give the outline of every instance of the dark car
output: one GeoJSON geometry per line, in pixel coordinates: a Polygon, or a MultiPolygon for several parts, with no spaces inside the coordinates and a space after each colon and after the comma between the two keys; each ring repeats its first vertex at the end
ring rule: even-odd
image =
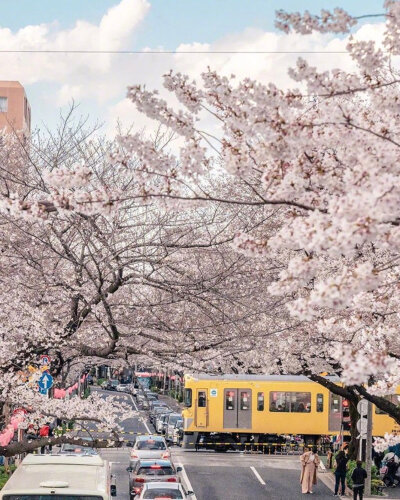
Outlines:
{"type": "Polygon", "coordinates": [[[117,390],[117,386],[120,384],[119,380],[115,379],[111,379],[107,381],[106,389],[109,390],[113,390],[111,391],[117,390]]]}
{"type": "Polygon", "coordinates": [[[134,499],[136,495],[139,495],[145,483],[152,482],[180,482],[180,479],[177,474],[183,469],[180,467],[175,467],[170,460],[139,460],[134,468],[130,467],[126,468],[129,474],[129,482],[130,500],[134,499]]]}

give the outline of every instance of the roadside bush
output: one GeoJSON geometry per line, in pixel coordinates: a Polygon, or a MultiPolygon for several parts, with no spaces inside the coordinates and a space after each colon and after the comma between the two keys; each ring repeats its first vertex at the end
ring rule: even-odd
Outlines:
{"type": "Polygon", "coordinates": [[[104,378],[100,378],[98,379],[97,380],[97,385],[100,386],[101,386],[102,383],[106,381],[106,379],[104,378]]]}
{"type": "MultiPolygon", "coordinates": [[[[8,480],[10,476],[6,471],[6,470],[4,466],[0,466],[0,489],[2,489],[5,484],[8,480]]],[[[10,467],[9,465],[9,470],[12,472],[16,469],[15,465],[11,465],[10,467]]]]}
{"type": "MultiPolygon", "coordinates": [[[[377,496],[378,492],[378,487],[385,484],[380,480],[378,468],[373,464],[371,471],[371,493],[377,496]]],[[[353,482],[351,478],[353,472],[356,467],[356,460],[349,460],[347,465],[348,469],[346,475],[346,481],[349,488],[353,488],[353,482]]],[[[363,467],[365,468],[365,463],[363,463],[363,467]]]]}

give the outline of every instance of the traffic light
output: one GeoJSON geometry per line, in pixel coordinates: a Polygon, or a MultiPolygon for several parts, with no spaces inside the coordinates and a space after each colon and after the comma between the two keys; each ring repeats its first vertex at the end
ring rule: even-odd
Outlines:
{"type": "Polygon", "coordinates": [[[350,415],[350,404],[348,400],[346,399],[342,399],[342,427],[344,431],[350,431],[351,426],[350,415]]]}

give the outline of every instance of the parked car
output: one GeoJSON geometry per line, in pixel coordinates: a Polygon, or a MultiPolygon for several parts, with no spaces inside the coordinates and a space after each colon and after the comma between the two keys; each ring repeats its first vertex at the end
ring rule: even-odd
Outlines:
{"type": "Polygon", "coordinates": [[[167,442],[172,441],[173,437],[173,430],[175,425],[178,420],[183,420],[181,414],[175,413],[171,413],[168,417],[165,428],[165,438],[167,442]]]}
{"type": "Polygon", "coordinates": [[[109,380],[108,381],[106,387],[107,390],[116,390],[117,386],[120,384],[119,380],[115,379],[111,379],[109,380]]]}
{"type": "Polygon", "coordinates": [[[136,467],[128,467],[127,470],[129,474],[129,485],[130,499],[133,500],[135,496],[139,496],[143,488],[145,483],[154,482],[161,482],[176,483],[181,482],[178,473],[183,469],[180,467],[175,468],[175,467],[170,460],[139,460],[135,466],[136,467]]]}
{"type": "Polygon", "coordinates": [[[148,499],[169,499],[173,500],[178,499],[189,499],[194,493],[193,491],[189,491],[185,492],[184,488],[180,483],[166,482],[153,482],[149,483],[145,483],[143,487],[140,495],[137,500],[148,499]]]}
{"type": "Polygon", "coordinates": [[[144,435],[142,436],[137,436],[136,440],[131,450],[130,457],[130,466],[134,467],[139,460],[146,459],[168,459],[170,455],[167,444],[164,438],[160,436],[156,435],[144,435]]]}

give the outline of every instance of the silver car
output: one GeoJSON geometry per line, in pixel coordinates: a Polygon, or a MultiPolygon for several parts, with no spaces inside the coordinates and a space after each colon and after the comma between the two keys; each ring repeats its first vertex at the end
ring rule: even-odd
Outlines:
{"type": "Polygon", "coordinates": [[[177,413],[173,413],[168,416],[168,417],[165,429],[165,440],[168,442],[173,440],[173,435],[175,424],[176,424],[178,420],[183,420],[181,415],[177,413]]]}
{"type": "Polygon", "coordinates": [[[155,424],[156,432],[160,434],[164,434],[165,430],[165,428],[169,414],[173,413],[172,409],[171,411],[166,411],[156,416],[155,424]]]}
{"type": "Polygon", "coordinates": [[[130,466],[133,468],[139,460],[150,459],[170,459],[170,453],[165,440],[163,437],[156,435],[144,435],[142,436],[137,436],[136,442],[131,450],[130,455],[130,466]]]}
{"type": "Polygon", "coordinates": [[[145,484],[151,482],[160,482],[177,483],[181,481],[177,474],[183,469],[180,467],[175,467],[170,460],[140,460],[135,467],[128,467],[127,470],[129,473],[129,484],[130,498],[132,499],[140,494],[145,484]]]}
{"type": "Polygon", "coordinates": [[[185,492],[184,488],[180,483],[166,482],[154,482],[150,483],[145,483],[139,498],[137,500],[148,499],[177,499],[189,499],[194,493],[193,491],[189,491],[185,492]]]}

